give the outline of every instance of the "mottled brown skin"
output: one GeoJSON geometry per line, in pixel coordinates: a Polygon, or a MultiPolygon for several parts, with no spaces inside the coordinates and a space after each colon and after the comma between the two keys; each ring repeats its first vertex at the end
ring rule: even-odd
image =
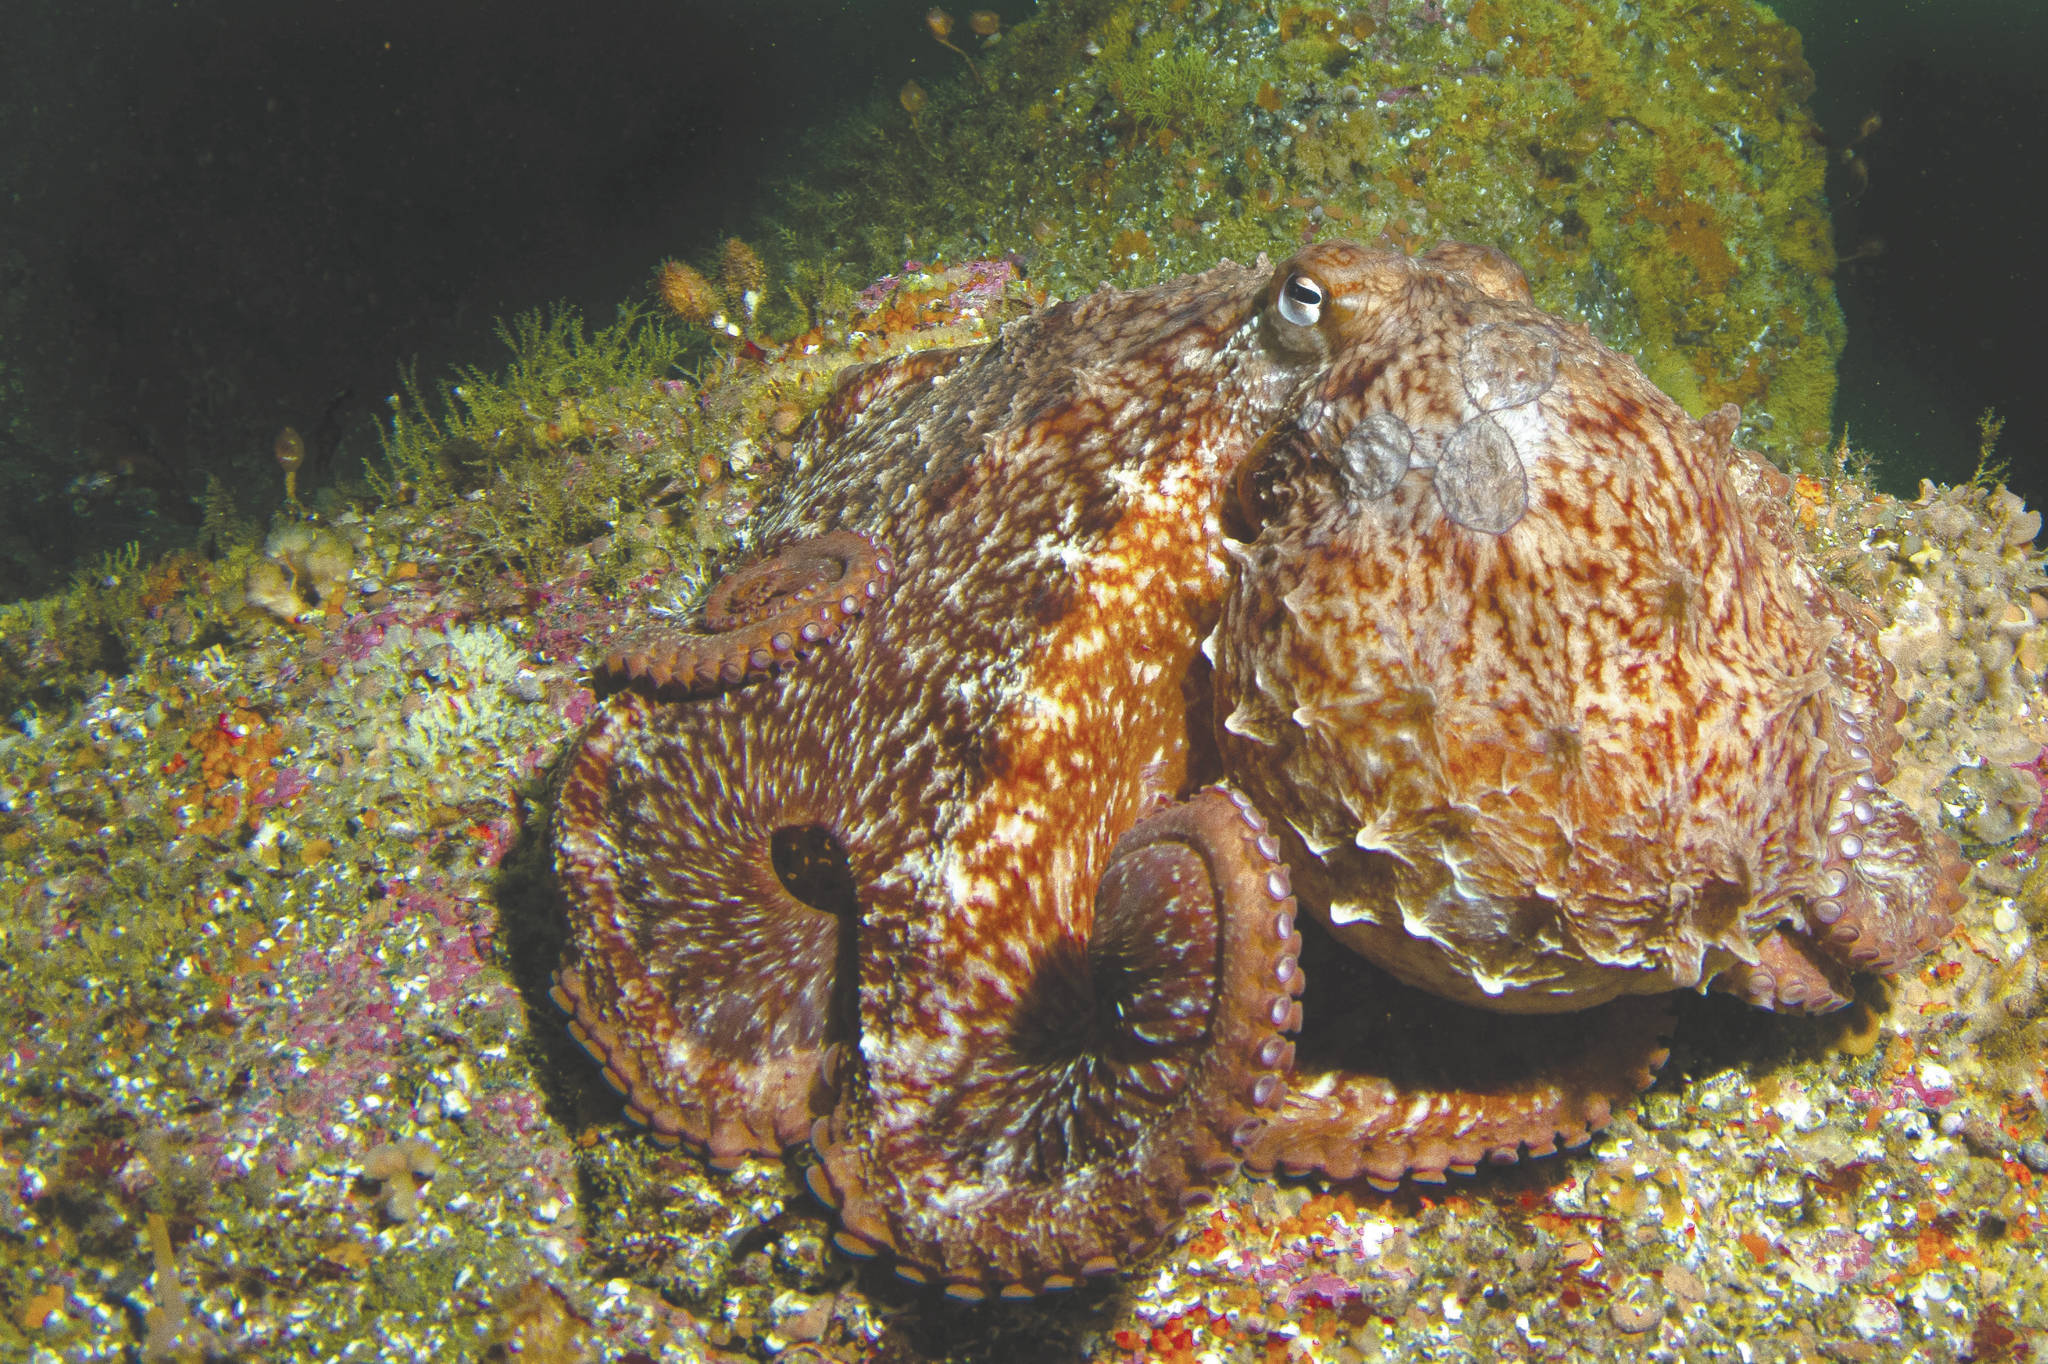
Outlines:
{"type": "MultiPolygon", "coordinates": [[[[555,995],[640,1122],[723,1163],[812,1141],[811,1184],[840,1213],[839,1243],[962,1298],[1027,1295],[1129,1264],[1240,1164],[1372,1179],[1431,1178],[1583,1140],[1661,1059],[1659,1003],[1622,997],[1591,1016],[1516,1026],[1528,1062],[1459,1083],[1384,1055],[1425,1006],[1362,965],[1325,960],[1306,1026],[1289,860],[1355,945],[1438,993],[1501,1006],[1477,981],[1517,974],[1558,1009],[1747,968],[1745,992],[1784,1004],[1840,969],[1845,928],[1892,965],[1940,926],[1923,858],[1813,858],[1832,833],[1780,829],[1867,800],[1890,848],[1920,837],[1903,812],[1882,803],[1883,667],[1855,629],[1824,640],[1832,599],[1769,533],[1741,530],[1754,508],[1698,469],[1704,437],[1622,360],[1528,308],[1518,271],[1499,253],[1445,247],[1420,261],[1329,243],[1267,273],[1230,266],[1143,292],[1097,295],[1012,325],[995,344],[849,370],[797,450],[795,471],[728,597],[749,602],[694,634],[635,634],[607,662],[611,695],[571,764],[559,806],[558,860],[572,934],[555,995]],[[1475,866],[1548,867],[1546,798],[1581,822],[1617,813],[1572,806],[1577,771],[1690,720],[1561,731],[1572,711],[1489,743],[1496,755],[1556,731],[1542,762],[1513,757],[1521,797],[1467,811],[1433,790],[1432,687],[1478,735],[1489,725],[1468,664],[1540,636],[1641,649],[1676,631],[1693,660],[1723,669],[1716,630],[1734,630],[1737,673],[1755,653],[1808,739],[1744,702],[1716,721],[1772,741],[1714,748],[1716,769],[1786,760],[1792,795],[1721,800],[1689,816],[1654,782],[1603,856],[1677,868],[1669,884],[1721,911],[1707,948],[1643,932],[1645,964],[1597,961],[1581,947],[1479,932],[1462,958],[1351,914],[1409,871],[1329,849],[1327,807],[1373,792],[1424,802],[1388,815],[1415,840],[1474,830],[1455,850],[1475,866]],[[1486,310],[1561,342],[1560,388],[1589,404],[1554,460],[1472,423],[1439,378],[1445,340],[1486,310]],[[1517,547],[1580,534],[1599,479],[1554,477],[1605,460],[1694,554],[1652,587],[1609,571],[1615,626],[1587,635],[1588,583],[1498,572],[1517,547]],[[1346,653],[1419,622],[1465,661],[1359,716],[1300,729],[1301,707],[1348,706],[1346,653]],[[1416,424],[1415,471],[1345,437],[1372,402],[1416,424]],[[1844,896],[1821,934],[1813,891],[1868,864],[1906,877],[1904,894],[1844,896]],[[1771,593],[1728,615],[1714,593],[1772,553],[1771,593]],[[1717,818],[1787,850],[1739,866],[1717,818]],[[1745,874],[1782,912],[1749,913],[1723,890],[1745,874]],[[1215,629],[1218,735],[1197,645],[1215,629]],[[1816,746],[1872,733],[1867,769],[1816,746]],[[1486,597],[1440,613],[1490,563],[1486,597]],[[1627,453],[1648,421],[1656,460],[1627,453]],[[1469,436],[1432,443],[1429,420],[1469,436]]],[[[1513,427],[1543,347],[1503,330],[1477,383],[1490,421],[1513,427]]],[[[1637,892],[1591,865],[1587,902],[1601,908],[1637,892]]],[[[1598,671],[1608,656],[1581,646],[1570,665],[1598,671]]],[[[1644,694],[1683,677],[1628,673],[1644,694]]],[[[1418,885],[1444,882],[1417,853],[1418,885]]]]}
{"type": "Polygon", "coordinates": [[[1336,355],[1288,436],[1272,443],[1223,621],[1211,644],[1225,768],[1280,825],[1301,894],[1346,943],[1407,981],[1446,997],[1505,1012],[1576,1010],[1603,999],[1718,983],[1767,1006],[1816,1011],[1844,1003],[1849,970],[1896,971],[1949,932],[1961,868],[1950,846],[1886,793],[1899,708],[1866,611],[1826,586],[1797,554],[1784,517],[1784,480],[1732,444],[1733,408],[1695,423],[1623,357],[1532,306],[1518,271],[1498,253],[1446,246],[1417,259],[1340,250],[1296,259],[1334,298],[1321,321],[1336,355]],[[1446,454],[1476,429],[1520,471],[1511,525],[1480,531],[1452,519],[1446,454]],[[1377,473],[1376,450],[1408,439],[1414,458],[1396,482],[1377,473]]]}
{"type": "Polygon", "coordinates": [[[1287,873],[1257,812],[1221,791],[1189,791],[1186,681],[1227,579],[1217,515],[1224,481],[1324,361],[1321,350],[1268,320],[1270,272],[1230,266],[1139,294],[1098,294],[1013,325],[996,344],[850,370],[796,452],[796,472],[758,532],[770,577],[815,581],[795,564],[833,532],[859,531],[892,568],[883,591],[810,657],[746,671],[771,675],[724,690],[694,665],[724,645],[638,638],[610,669],[626,686],[592,725],[564,783],[558,857],[573,934],[556,993],[640,1120],[723,1161],[814,1140],[813,1187],[838,1209],[848,1250],[893,1252],[899,1271],[967,1298],[1055,1289],[1129,1262],[1238,1165],[1238,1144],[1283,1092],[1301,979],[1287,873]]]}

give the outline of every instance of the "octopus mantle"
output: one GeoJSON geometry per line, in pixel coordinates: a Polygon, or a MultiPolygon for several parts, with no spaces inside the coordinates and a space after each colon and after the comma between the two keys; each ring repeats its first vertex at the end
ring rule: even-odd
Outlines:
{"type": "Polygon", "coordinates": [[[812,1144],[811,1185],[840,1216],[839,1244],[966,1299],[1060,1289],[1140,1257],[1241,1165],[1373,1179],[1430,1178],[1583,1140],[1661,1059],[1656,992],[1714,981],[1772,1007],[1831,1007],[1853,968],[1893,970],[1945,933],[1959,865],[1885,792],[1896,708],[1864,614],[1798,560],[1764,466],[1731,446],[1732,414],[1696,423],[1588,334],[1534,310],[1517,268],[1496,251],[1447,244],[1417,259],[1331,242],[1271,269],[1228,266],[1137,293],[1099,293],[1011,325],[995,343],[849,369],[799,445],[794,473],[758,530],[764,554],[713,589],[699,631],[627,635],[601,670],[614,690],[573,757],[559,804],[558,862],[572,933],[555,994],[639,1122],[720,1162],[812,1144]],[[1464,1087],[1389,1070],[1388,1023],[1429,1005],[1342,951],[1346,945],[1423,990],[1497,1010],[1592,1012],[1528,1022],[1529,1064],[1464,1087]]]}

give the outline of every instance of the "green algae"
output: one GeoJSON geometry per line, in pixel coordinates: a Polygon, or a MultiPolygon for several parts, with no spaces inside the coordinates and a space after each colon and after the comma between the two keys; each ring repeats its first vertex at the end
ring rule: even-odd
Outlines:
{"type": "Polygon", "coordinates": [[[1247,71],[1207,47],[1176,42],[1168,32],[1157,30],[1134,42],[1119,25],[1105,29],[1117,39],[1101,58],[1106,85],[1143,131],[1156,135],[1169,132],[1193,142],[1215,141],[1227,135],[1233,114],[1254,97],[1247,71]]]}
{"type": "MultiPolygon", "coordinates": [[[[498,331],[510,357],[499,370],[466,365],[429,392],[415,371],[405,373],[385,438],[385,473],[373,475],[373,489],[384,503],[435,509],[461,502],[462,543],[453,552],[454,571],[479,580],[509,568],[531,582],[556,576],[572,558],[586,564],[607,596],[648,572],[700,575],[776,471],[769,453],[794,422],[778,410],[807,411],[826,391],[818,374],[768,376],[759,364],[742,364],[732,339],[700,327],[673,324],[626,303],[612,322],[592,329],[566,305],[523,313],[498,331]]],[[[850,295],[830,266],[814,263],[793,269],[756,321],[764,338],[774,326],[790,332],[850,295]]]]}
{"type": "Polygon", "coordinates": [[[476,543],[471,557],[480,568],[514,567],[534,578],[551,575],[574,546],[585,544],[618,519],[627,504],[641,500],[660,474],[678,470],[632,458],[664,447],[644,440],[625,457],[594,457],[600,444],[618,445],[621,434],[646,426],[671,427],[682,421],[680,400],[656,383],[672,374],[685,353],[685,338],[639,308],[623,305],[613,322],[588,330],[579,312],[561,304],[521,314],[496,329],[511,357],[499,370],[466,365],[429,395],[414,370],[405,372],[383,443],[387,473],[372,475],[372,486],[385,502],[420,501],[433,506],[463,495],[475,495],[476,543]]]}
{"type": "Polygon", "coordinates": [[[810,170],[783,187],[766,221],[792,257],[845,261],[857,275],[884,274],[906,253],[958,259],[1012,250],[1053,292],[1072,293],[1104,280],[1128,287],[1206,267],[1222,256],[1284,255],[1309,238],[1342,236],[1418,249],[1446,237],[1501,246],[1525,267],[1540,305],[1584,320],[1696,414],[1733,401],[1744,410],[1741,440],[1790,466],[1826,445],[1843,326],[1830,281],[1834,262],[1822,185],[1824,154],[1805,101],[1813,83],[1795,32],[1752,2],[1704,8],[1675,0],[1597,8],[1575,3],[1324,6],[1140,2],[1052,8],[1013,29],[984,59],[994,93],[963,79],[931,87],[916,136],[906,113],[879,99],[852,127],[819,143],[810,170]]]}
{"type": "Polygon", "coordinates": [[[635,307],[622,307],[616,320],[591,331],[575,308],[560,304],[523,313],[495,329],[511,358],[498,370],[463,365],[431,395],[424,391],[415,369],[403,373],[403,394],[395,396],[383,453],[391,474],[375,481],[389,501],[409,485],[446,496],[463,480],[462,462],[504,461],[553,449],[585,434],[580,404],[614,391],[639,389],[671,372],[683,356],[684,340],[672,329],[635,307]]]}

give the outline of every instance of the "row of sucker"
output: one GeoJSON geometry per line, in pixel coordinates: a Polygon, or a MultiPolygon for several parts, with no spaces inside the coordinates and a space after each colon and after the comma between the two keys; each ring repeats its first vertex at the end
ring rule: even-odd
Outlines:
{"type": "Polygon", "coordinates": [[[662,627],[646,627],[614,643],[600,667],[600,678],[615,686],[640,684],[662,693],[687,697],[729,688],[766,676],[830,642],[884,592],[894,571],[892,555],[870,537],[855,531],[841,530],[810,537],[719,581],[707,598],[703,611],[707,634],[688,633],[662,627]]]}

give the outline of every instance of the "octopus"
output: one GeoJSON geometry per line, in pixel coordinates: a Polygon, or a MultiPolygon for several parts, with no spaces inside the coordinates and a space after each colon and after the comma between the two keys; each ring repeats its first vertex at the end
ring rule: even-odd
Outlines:
{"type": "Polygon", "coordinates": [[[1669,991],[1713,986],[1780,1010],[1838,1006],[1857,971],[1894,972],[1948,932],[1961,870],[1953,850],[1886,793],[1899,711],[1868,613],[1799,557],[1776,473],[1733,445],[1733,409],[1696,422],[1587,332],[1537,311],[1518,267],[1496,250],[1447,243],[1418,257],[1325,242],[1288,259],[1060,303],[1007,327],[994,342],[848,368],[804,433],[747,561],[712,587],[696,622],[621,635],[598,670],[607,696],[564,769],[555,846],[570,932],[553,995],[637,1123],[722,1165],[794,1151],[846,1249],[959,1299],[1031,1297],[1130,1266],[1244,1167],[1393,1185],[1576,1145],[1652,1078],[1669,991]],[[1407,1016],[1431,1001],[1479,1020],[1510,1013],[1529,1065],[1474,1079],[1443,1075],[1366,1015],[1407,1016]]]}

